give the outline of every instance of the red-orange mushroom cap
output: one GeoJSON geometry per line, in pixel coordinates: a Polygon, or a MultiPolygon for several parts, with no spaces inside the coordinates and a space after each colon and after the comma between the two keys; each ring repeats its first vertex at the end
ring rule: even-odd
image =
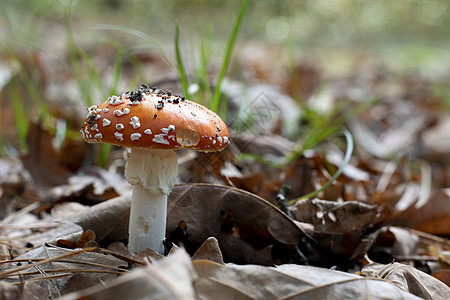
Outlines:
{"type": "Polygon", "coordinates": [[[185,148],[206,152],[219,151],[226,147],[230,141],[229,132],[226,125],[218,115],[202,105],[173,94],[169,91],[149,87],[143,83],[140,89],[117,96],[113,96],[99,105],[95,105],[88,108],[88,114],[82,125],[81,134],[88,143],[108,143],[133,148],[165,149],[170,150],[185,148]]]}

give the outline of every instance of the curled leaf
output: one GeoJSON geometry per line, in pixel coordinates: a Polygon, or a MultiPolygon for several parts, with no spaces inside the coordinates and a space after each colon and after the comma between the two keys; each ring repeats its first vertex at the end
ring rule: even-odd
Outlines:
{"type": "Polygon", "coordinates": [[[384,280],[364,277],[343,272],[316,267],[287,264],[276,267],[267,267],[252,265],[221,265],[208,261],[193,261],[194,267],[198,274],[199,278],[195,283],[200,299],[419,299],[419,298],[399,288],[394,284],[384,280]]]}
{"type": "Polygon", "coordinates": [[[412,266],[399,263],[393,263],[386,265],[376,263],[365,266],[361,272],[372,277],[376,276],[391,281],[401,288],[402,290],[407,291],[419,297],[426,299],[448,299],[448,295],[450,295],[450,289],[446,284],[431,276],[417,269],[412,266]]]}
{"type": "MultiPolygon", "coordinates": [[[[294,245],[300,242],[305,233],[286,215],[273,205],[261,198],[248,192],[234,188],[209,184],[184,184],[175,186],[169,198],[168,205],[168,218],[167,229],[169,233],[175,231],[179,226],[180,221],[185,221],[190,241],[198,245],[202,244],[205,240],[212,236],[218,239],[225,256],[243,259],[245,254],[252,257],[251,253],[242,253],[247,251],[256,252],[269,249],[275,241],[287,245],[294,245]]],[[[270,263],[270,258],[263,262],[270,263]]]]}

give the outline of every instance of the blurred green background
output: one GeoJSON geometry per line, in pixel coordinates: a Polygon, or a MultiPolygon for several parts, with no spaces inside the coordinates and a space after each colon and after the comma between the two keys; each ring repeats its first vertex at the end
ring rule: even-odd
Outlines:
{"type": "MultiPolygon", "coordinates": [[[[438,60],[448,58],[449,35],[450,25],[449,2],[445,0],[410,0],[394,1],[346,0],[274,1],[251,1],[244,22],[240,37],[240,42],[255,40],[277,45],[288,42],[300,53],[322,55],[331,51],[356,53],[362,51],[382,58],[394,65],[417,67],[419,63],[427,62],[439,65],[438,60]]],[[[110,0],[92,1],[44,0],[38,1],[2,0],[0,24],[2,43],[14,44],[18,47],[36,47],[49,50],[51,45],[46,45],[47,38],[58,30],[57,26],[64,26],[64,18],[70,8],[71,20],[76,28],[76,38],[85,43],[94,42],[99,35],[95,25],[104,24],[118,25],[139,30],[148,34],[161,44],[173,42],[174,23],[178,23],[185,37],[213,34],[214,41],[220,44],[226,41],[242,1],[152,1],[136,0],[128,1],[110,0]]]]}
{"type": "MultiPolygon", "coordinates": [[[[129,1],[111,0],[92,1],[46,0],[33,1],[17,0],[1,0],[0,11],[0,124],[2,148],[0,153],[12,155],[11,149],[26,148],[26,137],[30,121],[40,120],[57,136],[80,139],[78,129],[87,105],[96,103],[114,93],[137,87],[140,83],[160,80],[164,77],[178,77],[174,40],[176,23],[180,28],[180,48],[186,71],[191,83],[196,82],[204,86],[204,92],[210,88],[205,79],[214,83],[226,52],[227,43],[243,1],[196,0],[192,1],[174,0],[170,1],[140,0],[129,1]],[[70,108],[60,106],[64,101],[71,103],[70,108]]],[[[234,48],[228,76],[244,82],[250,80],[246,74],[246,63],[268,65],[259,69],[266,73],[274,66],[288,69],[297,65],[299,61],[308,61],[324,70],[327,78],[350,74],[362,64],[370,63],[403,73],[417,72],[430,78],[443,78],[449,75],[450,57],[450,3],[445,0],[405,0],[399,1],[339,0],[269,1],[250,1],[234,48]]],[[[275,80],[279,78],[275,67],[274,74],[267,75],[266,83],[279,84],[275,80]]],[[[302,95],[291,94],[297,101],[302,95]]],[[[211,97],[207,92],[198,98],[211,97]]]]}

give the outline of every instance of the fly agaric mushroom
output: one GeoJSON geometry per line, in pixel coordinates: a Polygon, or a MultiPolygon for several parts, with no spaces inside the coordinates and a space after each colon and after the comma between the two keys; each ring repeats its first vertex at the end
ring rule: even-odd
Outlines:
{"type": "Polygon", "coordinates": [[[201,105],[187,100],[183,97],[173,95],[170,91],[151,88],[144,84],[138,90],[124,93],[120,96],[113,96],[101,104],[92,106],[88,110],[88,114],[82,126],[81,133],[84,139],[90,143],[108,143],[127,147],[131,149],[126,162],[125,175],[129,183],[133,185],[133,191],[131,204],[128,248],[135,252],[150,248],[160,253],[164,253],[164,244],[166,227],[167,199],[176,181],[177,169],[177,156],[173,150],[184,148],[207,152],[220,151],[230,143],[228,128],[218,115],[201,105]]]}

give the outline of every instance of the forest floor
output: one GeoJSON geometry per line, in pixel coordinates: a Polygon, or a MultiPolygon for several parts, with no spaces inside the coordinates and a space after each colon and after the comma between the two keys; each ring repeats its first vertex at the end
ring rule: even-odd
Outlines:
{"type": "MultiPolygon", "coordinates": [[[[124,147],[86,144],[79,132],[89,106],[105,101],[109,96],[137,88],[143,83],[183,95],[180,72],[156,49],[132,51],[104,42],[91,47],[79,46],[57,27],[47,41],[56,45],[52,56],[35,49],[28,51],[3,51],[0,69],[1,137],[0,186],[0,299],[78,299],[83,297],[117,299],[155,298],[180,299],[314,299],[330,298],[417,299],[445,299],[450,293],[450,101],[448,63],[404,70],[362,53],[325,53],[289,57],[284,47],[253,41],[240,44],[220,88],[221,100],[219,112],[230,129],[231,143],[221,152],[205,153],[184,149],[177,151],[179,164],[177,182],[168,200],[166,240],[164,255],[149,249],[135,253],[127,249],[129,216],[132,188],[124,177],[124,147]]],[[[212,57],[210,68],[195,68],[185,59],[191,100],[210,106],[221,57],[212,57]]]]}

